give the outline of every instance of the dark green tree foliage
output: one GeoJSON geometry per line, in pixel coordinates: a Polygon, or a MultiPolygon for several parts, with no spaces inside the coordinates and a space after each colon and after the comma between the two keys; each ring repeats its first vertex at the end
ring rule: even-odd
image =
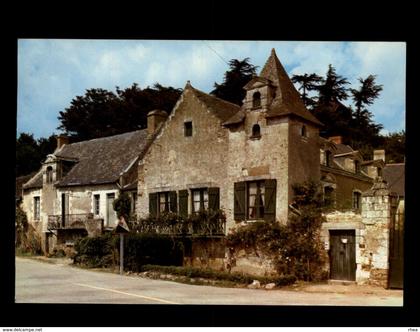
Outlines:
{"type": "Polygon", "coordinates": [[[131,200],[129,196],[126,192],[121,192],[119,196],[115,199],[113,203],[113,207],[117,214],[117,218],[123,217],[125,221],[128,221],[129,219],[130,214],[131,210],[131,200]]]}
{"type": "Polygon", "coordinates": [[[388,135],[384,136],[383,142],[381,148],[385,149],[386,153],[386,163],[401,163],[405,162],[405,143],[406,135],[404,129],[403,131],[388,134],[388,135]]]}
{"type": "Polygon", "coordinates": [[[45,159],[47,155],[53,152],[56,146],[56,140],[53,134],[48,138],[41,138],[38,140],[34,140],[33,134],[25,133],[21,133],[19,137],[16,140],[16,176],[26,175],[38,170],[41,165],[41,162],[45,159]]]}
{"type": "Polygon", "coordinates": [[[349,83],[347,79],[341,76],[337,75],[335,68],[330,64],[327,72],[326,77],[322,84],[316,87],[319,93],[318,103],[322,105],[328,104],[334,101],[342,101],[348,99],[348,90],[346,87],[349,83]]]}
{"type": "Polygon", "coordinates": [[[373,120],[373,114],[365,107],[374,103],[374,100],[378,98],[380,93],[382,90],[382,85],[378,85],[376,84],[374,75],[369,75],[366,79],[358,78],[361,85],[358,89],[350,89],[356,110],[353,113],[352,121],[350,123],[349,143],[354,149],[359,150],[366,159],[370,159],[374,148],[383,144],[383,138],[378,134],[383,127],[381,124],[375,124],[373,120]]]}
{"type": "Polygon", "coordinates": [[[315,74],[316,73],[309,74],[305,74],[301,75],[293,75],[291,79],[292,83],[297,83],[301,86],[297,89],[301,92],[301,96],[304,103],[307,108],[311,108],[316,105],[316,98],[308,96],[308,92],[318,90],[320,85],[323,81],[322,77],[315,74]]]}
{"type": "Polygon", "coordinates": [[[214,85],[215,89],[210,93],[217,97],[241,106],[246,93],[243,88],[256,74],[256,69],[259,67],[250,64],[250,58],[246,58],[242,60],[233,59],[229,61],[229,65],[230,69],[226,72],[224,76],[224,80],[222,84],[215,83],[214,85]]]}
{"type": "Polygon", "coordinates": [[[84,95],[75,97],[71,102],[70,106],[60,113],[59,119],[62,124],[57,128],[63,130],[77,141],[109,136],[136,130],[142,129],[147,127],[147,113],[155,109],[164,110],[169,114],[179,97],[182,91],[171,87],[164,87],[157,83],[151,88],[140,89],[135,83],[130,87],[123,90],[116,86],[116,93],[101,89],[88,89],[84,95]]]}

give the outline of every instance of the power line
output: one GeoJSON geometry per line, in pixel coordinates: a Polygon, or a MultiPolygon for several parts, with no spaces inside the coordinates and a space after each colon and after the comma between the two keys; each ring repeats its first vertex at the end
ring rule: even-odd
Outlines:
{"type": "Polygon", "coordinates": [[[214,52],[219,58],[229,66],[229,63],[219,54],[207,43],[205,42],[207,41],[202,40],[202,42],[214,52]]]}

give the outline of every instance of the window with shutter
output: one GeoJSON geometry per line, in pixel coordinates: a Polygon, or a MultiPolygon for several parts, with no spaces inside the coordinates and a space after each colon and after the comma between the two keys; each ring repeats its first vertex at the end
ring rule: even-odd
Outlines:
{"type": "Polygon", "coordinates": [[[188,190],[181,190],[178,192],[179,196],[179,214],[181,217],[186,218],[188,217],[188,190]]]}
{"type": "Polygon", "coordinates": [[[276,180],[274,179],[269,179],[265,180],[265,200],[264,219],[267,221],[273,221],[275,220],[276,208],[276,180]]]}
{"type": "Polygon", "coordinates": [[[149,196],[149,213],[151,217],[156,218],[157,216],[158,200],[158,194],[156,193],[150,193],[149,196]]]}
{"type": "Polygon", "coordinates": [[[208,188],[209,205],[209,209],[215,211],[220,209],[220,189],[217,187],[210,187],[212,188],[208,188]]]}
{"type": "Polygon", "coordinates": [[[243,220],[245,220],[245,212],[246,194],[245,189],[246,191],[246,183],[244,182],[236,182],[238,183],[234,183],[234,219],[238,221],[243,220]]]}

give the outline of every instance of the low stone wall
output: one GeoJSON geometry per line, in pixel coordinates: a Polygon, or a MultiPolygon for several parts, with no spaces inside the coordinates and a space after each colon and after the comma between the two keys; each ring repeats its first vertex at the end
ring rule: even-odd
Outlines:
{"type": "Polygon", "coordinates": [[[276,272],[275,267],[270,257],[268,257],[262,253],[257,251],[251,250],[250,251],[240,250],[239,252],[235,253],[234,257],[231,257],[230,253],[227,253],[226,261],[231,265],[231,272],[240,272],[254,275],[263,276],[275,276],[276,272]]]}
{"type": "Polygon", "coordinates": [[[200,267],[205,268],[211,268],[217,270],[222,270],[225,268],[225,264],[224,260],[225,256],[225,240],[223,237],[217,238],[193,237],[184,240],[184,247],[185,251],[184,258],[184,266],[200,267]]]}

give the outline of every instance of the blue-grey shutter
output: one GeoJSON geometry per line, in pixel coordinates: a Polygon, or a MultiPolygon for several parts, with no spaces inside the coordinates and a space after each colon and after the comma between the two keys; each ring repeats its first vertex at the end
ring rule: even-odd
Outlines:
{"type": "Polygon", "coordinates": [[[172,191],[170,192],[169,193],[170,205],[169,210],[170,208],[170,212],[177,213],[177,195],[176,191],[172,191]]]}
{"type": "Polygon", "coordinates": [[[269,179],[265,180],[265,202],[264,215],[264,219],[267,221],[273,221],[275,220],[276,208],[276,179],[269,179]]]}
{"type": "Polygon", "coordinates": [[[246,212],[245,207],[246,209],[246,183],[244,182],[236,182],[238,183],[234,183],[234,219],[238,221],[243,220],[245,220],[246,212]]]}
{"type": "Polygon", "coordinates": [[[158,199],[158,194],[156,193],[150,193],[149,196],[149,213],[151,217],[155,218],[157,217],[158,199]]]}
{"type": "Polygon", "coordinates": [[[181,190],[178,192],[179,196],[179,214],[181,217],[186,218],[188,217],[188,190],[181,190]]]}
{"type": "Polygon", "coordinates": [[[218,187],[212,187],[208,188],[208,202],[209,210],[217,211],[220,207],[220,191],[218,187]]]}

